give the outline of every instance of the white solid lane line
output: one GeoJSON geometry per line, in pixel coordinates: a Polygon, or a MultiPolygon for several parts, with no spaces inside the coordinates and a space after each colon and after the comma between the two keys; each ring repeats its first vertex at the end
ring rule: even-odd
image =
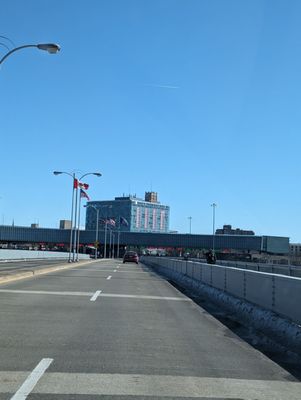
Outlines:
{"type": "Polygon", "coordinates": [[[110,274],[107,278],[107,280],[110,280],[112,277],[110,274]]]}
{"type": "MultiPolygon", "coordinates": [[[[72,271],[77,271],[81,273],[87,271],[91,272],[107,274],[108,272],[112,272],[112,270],[108,270],[92,269],[85,268],[87,269],[83,269],[75,268],[77,269],[72,269],[72,271]]],[[[76,277],[76,275],[72,275],[72,276],[69,277],[72,278],[74,276],[76,277]]],[[[87,278],[89,278],[89,275],[86,275],[88,276],[84,276],[87,278]]],[[[71,270],[70,268],[69,270],[71,270]]]]}
{"type": "Polygon", "coordinates": [[[142,295],[119,294],[102,293],[99,295],[102,297],[122,298],[137,299],[156,300],[164,300],[179,301],[183,301],[192,302],[192,300],[186,297],[174,297],[162,296],[142,295]]]}
{"type": "Polygon", "coordinates": [[[91,297],[94,293],[95,292],[82,292],[62,291],[48,291],[22,290],[21,290],[0,289],[0,293],[7,293],[26,294],[31,294],[50,295],[54,295],[73,296],[87,296],[91,297]]]}
{"type": "MultiPolygon", "coordinates": [[[[0,289],[0,293],[23,294],[36,295],[34,294],[41,295],[49,295],[72,296],[86,296],[90,297],[96,294],[93,292],[60,292],[42,291],[24,290],[20,290],[0,289]]],[[[183,301],[193,301],[186,297],[169,297],[163,296],[141,295],[123,294],[105,293],[101,293],[97,296],[101,297],[120,298],[140,299],[159,300],[183,301]]]]}
{"type": "Polygon", "coordinates": [[[143,271],[127,270],[120,270],[119,273],[129,273],[142,274],[146,274],[150,275],[152,273],[147,271],[143,271]]]}
{"type": "Polygon", "coordinates": [[[101,290],[98,290],[98,292],[97,290],[91,298],[90,301],[95,301],[100,294],[101,292],[101,290]]]}
{"type": "Polygon", "coordinates": [[[54,360],[45,358],[40,361],[40,362],[30,374],[19,389],[14,395],[11,399],[12,400],[25,400],[27,397],[32,391],[38,382],[52,362],[54,360]]]}

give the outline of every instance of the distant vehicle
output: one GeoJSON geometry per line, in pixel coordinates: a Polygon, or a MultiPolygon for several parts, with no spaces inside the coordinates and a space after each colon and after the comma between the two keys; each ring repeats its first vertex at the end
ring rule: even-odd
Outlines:
{"type": "Polygon", "coordinates": [[[190,257],[191,256],[190,253],[184,253],[183,258],[185,259],[183,260],[188,260],[190,257]]]}
{"type": "Polygon", "coordinates": [[[215,253],[211,250],[209,250],[209,251],[205,253],[206,259],[208,264],[215,264],[216,262],[216,257],[215,253]]]}
{"type": "Polygon", "coordinates": [[[123,263],[130,262],[136,262],[134,263],[138,264],[139,260],[138,254],[137,253],[133,251],[130,251],[125,253],[123,259],[123,263]]]}

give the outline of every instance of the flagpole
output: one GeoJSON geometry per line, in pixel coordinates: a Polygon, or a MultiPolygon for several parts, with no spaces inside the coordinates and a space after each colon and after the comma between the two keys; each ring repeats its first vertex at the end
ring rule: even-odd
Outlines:
{"type": "Polygon", "coordinates": [[[73,250],[73,262],[75,262],[75,256],[77,244],[77,229],[76,231],[77,225],[77,214],[78,196],[78,187],[76,187],[75,192],[75,209],[74,226],[74,233],[73,250]]]}
{"type": "Polygon", "coordinates": [[[121,221],[121,217],[119,214],[118,224],[117,239],[117,258],[119,258],[119,253],[120,237],[120,233],[121,221]]]}
{"type": "Polygon", "coordinates": [[[72,200],[71,215],[71,219],[70,236],[70,242],[69,253],[69,257],[68,262],[71,263],[72,261],[72,247],[73,229],[73,223],[74,205],[74,195],[75,189],[74,187],[75,173],[73,173],[72,188],[72,200]]]}
{"type": "Polygon", "coordinates": [[[98,253],[98,232],[99,216],[99,209],[97,208],[95,208],[96,210],[97,219],[96,224],[96,232],[95,249],[95,259],[97,259],[98,253]]]}
{"type": "Polygon", "coordinates": [[[117,242],[117,258],[119,258],[120,246],[120,227],[118,231],[117,242]]]}
{"type": "MultiPolygon", "coordinates": [[[[72,197],[71,218],[70,239],[69,258],[69,262],[75,262],[75,254],[77,246],[76,233],[77,235],[77,215],[78,193],[78,181],[81,181],[82,178],[88,175],[94,175],[98,177],[102,176],[102,174],[98,172],[90,172],[85,174],[78,180],[75,173],[71,173],[63,171],[53,171],[53,175],[59,175],[64,174],[68,175],[72,177],[73,190],[72,191],[72,197]],[[74,205],[74,196],[75,198],[75,208],[74,205]]],[[[80,225],[80,218],[79,223],[80,225]]],[[[78,262],[78,255],[77,260],[78,262]]],[[[78,234],[79,237],[79,231],[78,234]]],[[[79,244],[79,238],[78,241],[79,244]]]]}
{"type": "Polygon", "coordinates": [[[112,247],[111,249],[112,243],[112,231],[110,228],[109,246],[109,258],[111,258],[112,252],[112,247]]]}
{"type": "Polygon", "coordinates": [[[107,219],[106,217],[105,224],[105,233],[104,248],[104,258],[106,258],[107,250],[106,252],[107,248],[106,250],[107,244],[107,219]]]}
{"type": "Polygon", "coordinates": [[[79,196],[79,201],[78,216],[78,220],[77,237],[77,257],[76,261],[79,261],[79,248],[80,232],[80,222],[81,206],[81,196],[79,196]]]}

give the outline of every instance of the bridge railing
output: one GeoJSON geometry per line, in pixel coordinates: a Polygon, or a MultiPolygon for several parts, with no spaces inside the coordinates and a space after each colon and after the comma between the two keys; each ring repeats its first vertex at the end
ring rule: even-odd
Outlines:
{"type": "Polygon", "coordinates": [[[276,313],[291,320],[297,324],[301,324],[301,278],[248,270],[244,269],[218,265],[211,265],[203,263],[172,259],[161,257],[148,257],[141,258],[142,262],[153,267],[169,277],[178,281],[184,280],[190,282],[191,286],[202,284],[208,285],[231,295],[249,302],[276,313]]]}
{"type": "MultiPolygon", "coordinates": [[[[258,263],[253,262],[235,261],[230,261],[218,260],[217,265],[243,269],[256,271],[261,272],[271,273],[284,275],[296,277],[301,277],[301,266],[283,265],[278,264],[258,263]]],[[[203,259],[193,258],[189,258],[189,261],[200,263],[207,262],[203,259]]],[[[177,261],[182,260],[181,258],[177,261]]]]}

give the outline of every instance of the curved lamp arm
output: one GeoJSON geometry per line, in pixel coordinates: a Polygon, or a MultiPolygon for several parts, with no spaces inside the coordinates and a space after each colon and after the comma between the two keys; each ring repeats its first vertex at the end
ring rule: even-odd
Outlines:
{"type": "Polygon", "coordinates": [[[65,174],[71,176],[74,180],[75,178],[75,174],[72,174],[68,172],[60,171],[53,171],[53,174],[56,175],[65,174]]]}
{"type": "Polygon", "coordinates": [[[79,178],[79,181],[81,181],[85,176],[90,175],[94,175],[98,177],[101,177],[102,175],[101,173],[97,172],[88,172],[90,173],[86,173],[79,178]]]}
{"type": "Polygon", "coordinates": [[[50,43],[51,44],[29,44],[20,46],[13,49],[3,56],[0,61],[0,66],[4,61],[7,57],[8,57],[13,53],[19,50],[26,48],[38,48],[38,49],[47,51],[52,54],[54,54],[61,50],[59,45],[50,43]]]}

